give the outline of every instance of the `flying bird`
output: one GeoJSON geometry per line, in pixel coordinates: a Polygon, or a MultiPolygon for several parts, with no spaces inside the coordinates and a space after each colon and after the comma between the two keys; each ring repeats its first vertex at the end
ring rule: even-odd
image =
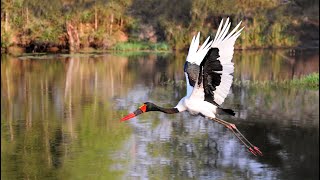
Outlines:
{"type": "Polygon", "coordinates": [[[189,50],[184,67],[184,71],[186,78],[187,90],[186,96],[182,98],[176,106],[171,108],[164,108],[150,102],[145,102],[135,111],[122,118],[121,121],[126,121],[143,113],[153,111],[158,111],[169,114],[179,113],[187,110],[191,115],[200,115],[223,125],[231,131],[246,147],[254,156],[263,155],[259,148],[250,143],[242,134],[235,125],[216,117],[216,115],[222,114],[235,115],[234,111],[230,109],[224,109],[221,106],[227,96],[232,84],[234,68],[234,65],[231,61],[233,57],[235,40],[236,41],[244,27],[238,30],[240,26],[241,22],[228,34],[231,24],[228,17],[226,22],[221,21],[214,39],[207,38],[203,44],[199,47],[200,37],[200,33],[193,37],[190,45],[189,50]]]}

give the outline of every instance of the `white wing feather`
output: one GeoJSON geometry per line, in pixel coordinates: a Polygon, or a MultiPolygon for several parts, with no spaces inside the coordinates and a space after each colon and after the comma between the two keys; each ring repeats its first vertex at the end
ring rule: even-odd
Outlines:
{"type": "Polygon", "coordinates": [[[219,86],[217,86],[215,91],[214,92],[214,100],[217,104],[221,105],[224,101],[227,96],[231,86],[233,78],[233,76],[229,74],[234,73],[234,65],[231,61],[233,57],[234,49],[234,45],[236,40],[240,35],[240,34],[244,27],[237,31],[241,23],[241,22],[228,34],[229,29],[231,25],[230,21],[229,23],[229,19],[228,17],[226,21],[223,26],[223,19],[221,22],[218,29],[217,33],[211,46],[211,47],[219,49],[219,53],[220,57],[218,59],[223,67],[222,73],[221,71],[218,72],[223,74],[221,76],[221,82],[219,86]]]}
{"type": "MultiPolygon", "coordinates": [[[[197,36],[195,36],[193,37],[190,45],[188,54],[187,59],[187,61],[193,64],[195,64],[200,65],[200,64],[211,47],[213,41],[210,41],[209,43],[210,37],[210,36],[207,38],[200,48],[199,49],[200,36],[200,32],[198,32],[197,36]]],[[[190,84],[188,79],[188,75],[189,74],[185,73],[187,85],[187,93],[186,97],[189,97],[191,94],[193,90],[193,88],[190,84]]]]}
{"type": "MultiPolygon", "coordinates": [[[[241,23],[241,22],[228,34],[231,24],[229,21],[229,17],[224,24],[222,20],[219,26],[214,40],[209,42],[210,37],[209,36],[199,49],[200,33],[193,37],[190,45],[188,54],[187,59],[188,62],[196,64],[200,66],[201,63],[210,48],[218,48],[220,57],[218,59],[223,67],[223,71],[216,71],[221,74],[221,82],[219,86],[217,86],[214,92],[214,100],[217,104],[221,105],[224,101],[227,96],[231,86],[233,78],[232,74],[234,71],[234,65],[231,61],[233,57],[234,45],[236,40],[239,36],[244,27],[237,31],[241,23]]],[[[191,86],[187,83],[187,95],[186,97],[200,98],[204,98],[203,87],[201,86],[196,88],[191,86]]],[[[188,80],[188,76],[186,73],[187,82],[188,80]]]]}
{"type": "Polygon", "coordinates": [[[188,62],[198,64],[196,65],[200,65],[200,64],[207,53],[211,47],[213,41],[208,42],[210,38],[210,36],[207,38],[200,48],[197,47],[199,47],[200,37],[200,31],[195,38],[195,35],[192,40],[190,45],[188,54],[187,59],[188,62]]]}

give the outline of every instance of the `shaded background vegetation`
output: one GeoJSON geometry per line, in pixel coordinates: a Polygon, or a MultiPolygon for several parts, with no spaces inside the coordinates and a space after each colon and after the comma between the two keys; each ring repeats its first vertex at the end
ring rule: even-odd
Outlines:
{"type": "Polygon", "coordinates": [[[151,1],[135,0],[50,0],[50,3],[39,0],[1,0],[1,48],[3,52],[19,47],[29,52],[54,52],[63,50],[72,51],[99,49],[138,50],[167,50],[171,49],[178,50],[187,48],[192,35],[199,31],[205,35],[213,35],[222,18],[230,17],[234,27],[241,19],[246,28],[242,35],[236,48],[243,49],[253,48],[306,47],[318,47],[319,43],[319,0],[273,0],[269,1],[259,0],[252,1],[236,0],[227,0],[223,1],[213,0],[196,1],[186,0],[182,1],[174,0],[155,0],[151,1]],[[156,44],[151,46],[146,44],[156,44]]]}

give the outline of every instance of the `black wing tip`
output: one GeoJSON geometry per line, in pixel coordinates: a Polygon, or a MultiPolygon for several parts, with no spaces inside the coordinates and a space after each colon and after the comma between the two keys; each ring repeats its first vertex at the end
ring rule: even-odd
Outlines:
{"type": "Polygon", "coordinates": [[[231,109],[228,109],[218,108],[217,111],[218,114],[225,114],[235,116],[235,112],[231,109]]]}

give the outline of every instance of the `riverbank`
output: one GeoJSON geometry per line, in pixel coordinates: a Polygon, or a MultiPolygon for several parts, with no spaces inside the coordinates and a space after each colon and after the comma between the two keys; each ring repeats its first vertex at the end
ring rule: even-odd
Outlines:
{"type": "Polygon", "coordinates": [[[248,81],[243,81],[236,79],[234,81],[234,85],[239,86],[249,87],[266,88],[270,88],[268,87],[275,88],[295,88],[314,89],[319,89],[319,72],[315,72],[317,73],[313,73],[299,77],[295,77],[292,79],[281,80],[271,81],[272,80],[266,81],[252,81],[246,80],[248,81]]]}
{"type": "Polygon", "coordinates": [[[178,51],[188,49],[192,37],[200,30],[202,43],[206,36],[215,34],[221,20],[230,16],[231,28],[241,21],[245,28],[235,45],[236,49],[295,48],[305,47],[310,48],[319,47],[319,2],[303,0],[295,1],[236,1],[232,4],[228,3],[201,2],[195,1],[183,4],[179,8],[171,7],[172,1],[146,1],[138,0],[134,1],[128,0],[106,2],[89,0],[82,3],[73,0],[63,3],[57,2],[49,6],[41,6],[35,1],[7,1],[1,2],[2,8],[1,17],[1,52],[14,54],[18,52],[35,53],[64,53],[68,52],[116,50],[121,51],[135,50],[178,51]]]}
{"type": "MultiPolygon", "coordinates": [[[[70,52],[67,47],[63,48],[53,47],[47,46],[49,47],[43,47],[41,51],[28,51],[26,48],[17,46],[12,46],[5,49],[1,49],[1,54],[6,54],[14,56],[23,56],[32,54],[36,55],[65,54],[100,54],[107,53],[130,54],[137,54],[154,52],[155,53],[164,53],[179,52],[187,53],[188,49],[187,48],[179,50],[173,50],[167,43],[163,42],[159,43],[141,42],[125,42],[123,43],[119,43],[112,47],[108,49],[98,49],[89,47],[87,48],[80,49],[76,52],[70,52]]],[[[288,50],[291,55],[300,54],[304,51],[311,51],[318,50],[320,46],[315,46],[315,44],[311,42],[306,44],[295,47],[280,47],[258,48],[249,48],[243,49],[239,48],[235,48],[236,51],[249,51],[270,50],[288,50]]]]}
{"type": "MultiPolygon", "coordinates": [[[[236,79],[234,80],[233,84],[236,86],[246,87],[259,88],[297,88],[310,89],[314,89],[318,90],[319,88],[319,73],[311,73],[311,74],[300,77],[299,78],[295,77],[294,79],[290,79],[273,81],[272,80],[266,81],[252,81],[246,80],[248,81],[243,81],[236,79]]],[[[164,85],[173,85],[181,87],[187,86],[184,80],[178,81],[174,81],[169,79],[165,82],[161,83],[164,85]]]]}

